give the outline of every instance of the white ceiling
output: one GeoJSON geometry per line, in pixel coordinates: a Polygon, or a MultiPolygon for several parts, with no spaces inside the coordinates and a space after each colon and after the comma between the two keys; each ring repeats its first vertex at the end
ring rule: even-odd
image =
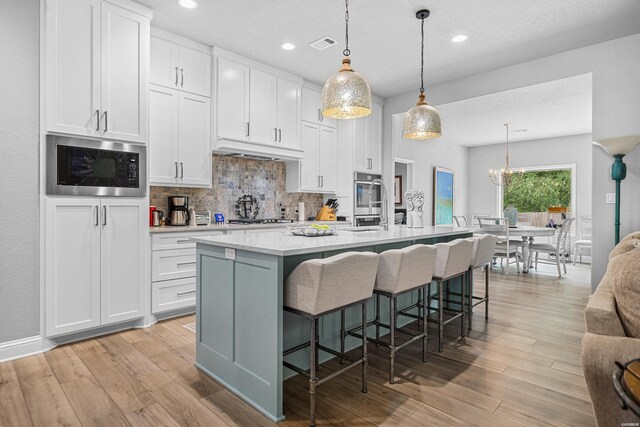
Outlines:
{"type": "MultiPolygon", "coordinates": [[[[432,13],[425,23],[426,47],[425,81],[427,86],[530,60],[640,32],[640,0],[475,0],[350,0],[350,46],[354,68],[366,78],[377,95],[387,97],[414,90],[419,86],[420,23],[414,16],[417,9],[428,8],[432,13]],[[460,33],[469,34],[469,40],[459,44],[450,43],[450,37],[460,33]]],[[[184,9],[173,0],[135,0],[154,9],[153,25],[206,44],[219,46],[263,63],[287,70],[310,81],[321,84],[339,68],[344,41],[344,1],[335,0],[199,0],[200,7],[193,10],[184,9]],[[311,42],[325,36],[333,37],[339,44],[320,52],[306,46],[311,42]],[[294,43],[299,47],[293,51],[283,51],[279,45],[285,41],[294,43]]]]}
{"type": "Polygon", "coordinates": [[[544,83],[437,106],[443,125],[443,139],[464,146],[476,146],[503,143],[507,140],[504,123],[511,122],[510,142],[514,142],[572,135],[592,133],[592,92],[591,73],[544,83]],[[512,132],[526,128],[528,132],[512,132]]]}

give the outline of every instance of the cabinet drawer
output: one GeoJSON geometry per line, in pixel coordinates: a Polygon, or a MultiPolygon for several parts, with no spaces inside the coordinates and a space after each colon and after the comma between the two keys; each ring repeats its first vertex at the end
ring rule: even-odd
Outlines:
{"type": "Polygon", "coordinates": [[[161,282],[156,282],[152,283],[152,314],[188,307],[195,307],[196,301],[196,277],[179,279],[161,282]]]}
{"type": "Polygon", "coordinates": [[[212,231],[208,230],[206,231],[200,231],[188,233],[189,232],[173,233],[159,233],[151,235],[151,242],[152,250],[180,249],[187,248],[195,248],[196,244],[192,241],[190,239],[194,237],[207,237],[221,235],[225,233],[222,231],[212,231]]]}
{"type": "Polygon", "coordinates": [[[152,282],[176,279],[191,277],[195,277],[196,273],[196,248],[158,251],[152,251],[152,282]]]}

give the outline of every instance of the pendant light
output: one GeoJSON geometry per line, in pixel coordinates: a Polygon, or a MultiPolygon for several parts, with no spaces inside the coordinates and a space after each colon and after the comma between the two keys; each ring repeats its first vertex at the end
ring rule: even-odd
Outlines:
{"type": "Polygon", "coordinates": [[[353,119],[370,115],[372,110],[371,91],[367,82],[356,72],[351,67],[348,33],[349,16],[348,5],[348,0],[345,0],[345,26],[346,28],[344,56],[341,67],[338,72],[328,79],[325,84],[322,91],[322,114],[326,117],[340,119],[353,119]]]}
{"type": "Polygon", "coordinates": [[[513,177],[514,173],[519,176],[523,176],[525,172],[523,168],[519,171],[515,171],[510,167],[509,146],[509,135],[511,123],[505,123],[504,125],[506,128],[506,149],[505,166],[500,169],[489,169],[489,176],[493,184],[497,186],[503,186],[508,187],[513,181],[513,177]]]}
{"type": "Polygon", "coordinates": [[[430,14],[429,10],[424,9],[416,12],[416,17],[421,20],[421,34],[422,38],[421,51],[421,83],[418,103],[404,114],[402,137],[406,139],[419,140],[424,140],[441,137],[441,123],[439,114],[437,110],[426,103],[424,91],[424,81],[423,77],[424,71],[424,21],[430,14]]]}

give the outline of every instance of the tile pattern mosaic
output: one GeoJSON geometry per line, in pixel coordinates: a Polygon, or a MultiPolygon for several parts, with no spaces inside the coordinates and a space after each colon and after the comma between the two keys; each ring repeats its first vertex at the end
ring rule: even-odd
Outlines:
{"type": "Polygon", "coordinates": [[[176,187],[150,186],[150,198],[151,204],[167,213],[167,196],[183,195],[189,197],[190,206],[196,209],[206,209],[216,213],[223,213],[226,219],[236,219],[235,204],[238,199],[246,194],[250,194],[258,200],[260,212],[258,218],[280,218],[280,204],[285,210],[287,218],[297,219],[296,209],[300,200],[305,203],[305,212],[307,216],[316,214],[323,204],[322,195],[309,193],[289,193],[285,191],[286,167],[284,162],[255,160],[238,158],[218,155],[212,155],[212,189],[207,189],[176,187]]]}

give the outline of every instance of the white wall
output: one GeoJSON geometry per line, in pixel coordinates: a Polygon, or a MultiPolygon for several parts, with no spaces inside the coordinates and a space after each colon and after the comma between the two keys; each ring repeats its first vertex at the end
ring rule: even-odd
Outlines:
{"type": "Polygon", "coordinates": [[[39,331],[39,204],[38,191],[39,164],[38,149],[39,145],[38,118],[39,76],[39,0],[22,0],[13,2],[3,2],[0,17],[0,56],[3,60],[0,69],[0,198],[3,202],[4,215],[0,227],[0,343],[37,335],[39,331]]]}
{"type": "MultiPolygon", "coordinates": [[[[594,140],[611,137],[640,134],[640,121],[637,116],[640,109],[640,53],[640,34],[634,35],[508,67],[498,69],[466,78],[435,86],[426,85],[427,102],[436,106],[442,104],[592,72],[593,86],[593,109],[592,132],[594,140]]],[[[597,286],[606,268],[608,254],[613,246],[613,207],[604,203],[606,192],[613,192],[614,184],[607,176],[611,158],[603,154],[600,148],[592,146],[593,172],[592,182],[593,254],[592,287],[597,286]]],[[[626,158],[629,171],[623,186],[627,191],[622,190],[623,230],[640,229],[640,216],[638,212],[640,192],[631,190],[640,188],[640,174],[637,167],[640,148],[626,158]]],[[[383,141],[391,141],[393,114],[405,111],[416,103],[417,91],[385,99],[383,141]]],[[[385,179],[392,184],[393,164],[393,144],[387,144],[383,149],[385,163],[383,168],[385,179]]],[[[447,123],[443,123],[443,133],[446,137],[447,123]]]]}
{"type": "Polygon", "coordinates": [[[403,139],[401,135],[403,114],[394,115],[395,127],[393,138],[393,144],[394,156],[414,160],[414,184],[412,189],[425,191],[424,216],[425,225],[432,225],[433,193],[433,168],[438,166],[454,170],[454,215],[467,215],[468,163],[468,148],[459,145],[449,141],[444,137],[428,141],[416,141],[403,139]]]}
{"type": "MultiPolygon", "coordinates": [[[[591,215],[592,183],[592,138],[590,134],[537,140],[523,141],[510,144],[510,158],[512,168],[516,169],[524,167],[570,164],[576,164],[576,212],[572,213],[578,218],[583,215],[591,215]]],[[[489,168],[499,168],[503,166],[505,153],[505,143],[486,146],[469,148],[469,214],[478,213],[487,213],[496,214],[497,196],[497,187],[492,184],[487,174],[489,168]]]]}

